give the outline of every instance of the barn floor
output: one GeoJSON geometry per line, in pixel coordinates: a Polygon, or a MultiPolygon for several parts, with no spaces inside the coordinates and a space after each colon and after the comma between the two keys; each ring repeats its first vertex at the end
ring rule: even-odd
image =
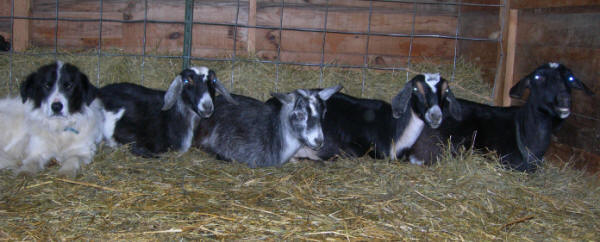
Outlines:
{"type": "MultiPolygon", "coordinates": [[[[168,153],[157,159],[146,159],[132,156],[124,146],[116,150],[101,147],[93,163],[85,167],[77,178],[58,177],[56,165],[33,177],[14,176],[10,171],[0,171],[0,239],[5,240],[124,240],[235,239],[370,240],[374,239],[475,240],[529,240],[558,239],[596,240],[600,235],[600,187],[598,177],[550,161],[537,173],[529,175],[500,169],[493,154],[481,154],[466,150],[456,157],[447,156],[438,164],[428,167],[415,166],[403,161],[373,160],[369,158],[345,159],[324,162],[302,161],[280,167],[251,169],[241,164],[218,161],[201,151],[193,149],[185,154],[168,153]]],[[[274,83],[273,65],[236,62],[233,68],[236,72],[232,92],[265,99],[269,90],[318,86],[319,70],[307,71],[294,67],[280,66],[280,82],[274,83]]],[[[102,81],[96,79],[97,58],[93,57],[63,56],[63,60],[75,63],[98,85],[118,81],[139,82],[141,60],[121,57],[103,58],[101,64],[102,81]]],[[[460,60],[453,89],[458,96],[485,101],[490,91],[481,81],[476,67],[460,60]]],[[[399,90],[405,79],[406,73],[384,73],[368,71],[364,96],[389,100],[399,90]]],[[[181,66],[179,61],[145,58],[144,85],[165,88],[181,66]]],[[[323,86],[341,82],[349,94],[360,95],[362,76],[360,71],[338,71],[325,69],[323,86]]],[[[53,57],[14,56],[13,74],[18,81],[38,66],[49,62],[53,57]]],[[[232,63],[209,63],[223,81],[231,79],[232,63]]],[[[450,77],[448,65],[437,66],[425,64],[414,66],[417,71],[441,71],[443,76],[450,77]]],[[[0,55],[0,79],[8,80],[9,62],[6,55],[0,55]]],[[[2,93],[15,94],[17,83],[7,82],[2,85],[2,93]]]]}

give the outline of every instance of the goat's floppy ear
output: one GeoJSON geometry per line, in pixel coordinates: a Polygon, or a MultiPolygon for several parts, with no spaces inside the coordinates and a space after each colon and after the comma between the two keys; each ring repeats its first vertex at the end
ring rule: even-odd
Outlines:
{"type": "Polygon", "coordinates": [[[526,89],[530,87],[531,78],[533,74],[530,74],[522,79],[516,84],[511,88],[509,93],[510,97],[515,98],[520,98],[522,97],[525,90],[526,89]]]}
{"type": "Polygon", "coordinates": [[[271,92],[271,96],[275,97],[276,98],[283,104],[285,104],[290,103],[294,101],[293,93],[279,93],[271,92]]]}
{"type": "Polygon", "coordinates": [[[578,79],[575,78],[574,81],[570,82],[571,87],[577,89],[582,90],[588,95],[593,96],[594,94],[585,84],[578,79]]]}
{"type": "Polygon", "coordinates": [[[446,101],[447,99],[449,105],[447,110],[451,113],[450,114],[455,120],[460,121],[462,120],[462,111],[460,103],[458,102],[450,89],[447,89],[446,96],[446,101]]]}
{"type": "Polygon", "coordinates": [[[20,89],[20,93],[22,100],[23,103],[25,103],[29,97],[29,96],[33,94],[34,88],[33,86],[36,78],[37,73],[35,72],[34,72],[29,75],[28,76],[25,81],[21,84],[20,89]]]}
{"type": "Polygon", "coordinates": [[[318,96],[321,100],[325,101],[329,99],[332,96],[343,88],[343,86],[338,84],[338,85],[324,89],[318,92],[318,96]]]}
{"type": "Polygon", "coordinates": [[[233,105],[238,105],[238,102],[233,99],[229,92],[215,76],[212,80],[215,90],[219,93],[230,103],[235,104],[233,105]]]}
{"type": "Polygon", "coordinates": [[[168,110],[174,105],[178,98],[181,94],[183,90],[183,84],[181,75],[178,75],[172,82],[169,87],[164,97],[164,103],[162,108],[160,109],[164,111],[168,110]]]}
{"type": "Polygon", "coordinates": [[[413,89],[413,82],[412,80],[407,83],[406,83],[404,87],[392,100],[392,109],[393,117],[395,118],[399,118],[402,114],[406,112],[408,107],[409,102],[412,95],[413,89]]]}

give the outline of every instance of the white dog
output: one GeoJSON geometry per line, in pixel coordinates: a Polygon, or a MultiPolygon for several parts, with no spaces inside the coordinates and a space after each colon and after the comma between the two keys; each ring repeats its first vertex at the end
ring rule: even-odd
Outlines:
{"type": "Polygon", "coordinates": [[[78,68],[70,64],[59,62],[40,67],[37,71],[29,75],[27,79],[21,86],[21,101],[17,98],[7,98],[0,100],[0,126],[4,128],[0,133],[0,169],[7,168],[13,169],[19,173],[34,173],[44,168],[53,157],[61,166],[59,172],[65,175],[74,176],[82,164],[90,164],[95,153],[97,144],[103,139],[104,124],[109,123],[113,124],[121,117],[117,115],[107,115],[108,121],[103,113],[103,106],[100,100],[96,98],[97,90],[89,81],[85,74],[81,73],[78,68]]]}

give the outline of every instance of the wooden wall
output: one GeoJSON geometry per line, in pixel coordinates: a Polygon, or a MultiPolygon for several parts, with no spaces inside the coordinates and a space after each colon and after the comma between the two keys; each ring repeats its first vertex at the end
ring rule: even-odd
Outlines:
{"type": "MultiPolygon", "coordinates": [[[[281,61],[319,63],[321,59],[323,33],[286,30],[282,31],[281,42],[278,29],[267,29],[196,24],[193,28],[193,55],[199,57],[221,57],[233,54],[233,40],[236,36],[236,54],[255,53],[258,57],[271,60],[277,58],[277,48],[281,48],[281,61]]],[[[398,3],[377,1],[372,3],[371,31],[380,33],[425,34],[454,35],[456,31],[458,7],[453,5],[398,3]],[[417,13],[413,30],[413,11],[417,13]]],[[[331,0],[328,7],[327,30],[349,32],[367,32],[370,1],[331,0]]],[[[358,34],[327,33],[325,47],[325,62],[333,62],[350,65],[363,65],[367,36],[358,34]]],[[[283,28],[304,28],[323,29],[327,5],[325,0],[286,0],[283,12],[283,28]]],[[[142,54],[144,23],[124,23],[104,21],[102,25],[102,50],[118,49],[131,53],[142,54]]],[[[369,40],[369,62],[379,66],[406,66],[411,39],[406,37],[371,36],[369,40]]],[[[96,21],[82,22],[58,21],[58,48],[71,50],[92,49],[98,46],[100,24],[96,21]]],[[[31,16],[51,19],[30,21],[29,29],[31,46],[42,47],[54,47],[55,34],[56,0],[22,0],[31,2],[31,16]]],[[[147,27],[146,42],[147,51],[180,55],[182,50],[184,25],[180,23],[149,23],[147,27]]],[[[465,18],[460,24],[460,33],[470,37],[486,38],[499,29],[497,7],[476,7],[466,6],[461,8],[461,14],[465,18]],[[477,19],[483,16],[488,20],[483,26],[477,19]]],[[[257,0],[255,9],[250,9],[251,0],[239,1],[240,7],[237,22],[243,25],[255,25],[279,28],[281,9],[280,0],[257,0]]],[[[237,0],[209,1],[195,1],[194,21],[230,24],[236,23],[237,0]]],[[[413,38],[411,55],[413,59],[426,58],[430,60],[451,60],[454,54],[455,41],[451,39],[435,38],[413,38]]],[[[144,20],[144,0],[104,0],[102,19],[127,20],[144,20]]],[[[101,18],[99,0],[60,0],[58,8],[60,18],[73,18],[93,20],[101,18]]],[[[185,13],[184,0],[149,0],[147,16],[149,20],[183,21],[185,13]]],[[[487,73],[495,73],[496,42],[460,41],[460,50],[468,57],[489,67],[487,73]]],[[[10,16],[10,5],[13,0],[0,0],[0,15],[10,16]]],[[[0,25],[0,34],[10,35],[10,25],[5,20],[0,25]]],[[[473,2],[497,4],[501,0],[478,0],[473,2]]],[[[452,0],[442,0],[441,2],[455,2],[452,0]]]]}

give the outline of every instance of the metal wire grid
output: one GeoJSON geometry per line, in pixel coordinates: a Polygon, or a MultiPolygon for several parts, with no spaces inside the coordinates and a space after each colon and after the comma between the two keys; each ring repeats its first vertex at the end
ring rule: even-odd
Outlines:
{"type": "MultiPolygon", "coordinates": [[[[99,22],[99,35],[98,48],[95,54],[81,53],[69,53],[69,55],[84,56],[94,56],[98,57],[97,70],[97,84],[101,78],[100,65],[102,57],[128,57],[141,58],[142,62],[140,68],[142,68],[140,83],[144,80],[145,57],[160,58],[170,58],[186,60],[217,61],[232,62],[231,78],[230,85],[234,85],[234,64],[239,61],[272,64],[276,65],[275,82],[276,89],[279,81],[279,66],[283,64],[287,65],[312,66],[320,68],[320,74],[319,87],[323,81],[323,71],[325,67],[362,69],[362,83],[361,94],[365,92],[366,70],[403,71],[409,71],[411,64],[413,42],[415,38],[432,38],[455,39],[453,62],[452,81],[455,74],[459,40],[498,42],[502,46],[502,36],[496,39],[460,36],[461,7],[466,6],[505,8],[506,0],[501,4],[464,3],[460,0],[453,2],[420,1],[416,0],[408,1],[397,0],[391,1],[380,1],[374,0],[369,2],[369,14],[367,32],[331,30],[327,28],[327,20],[329,12],[329,0],[326,0],[325,13],[323,28],[309,28],[283,27],[283,14],[285,7],[285,0],[281,0],[280,19],[279,26],[251,25],[238,23],[241,3],[237,0],[237,5],[234,23],[224,23],[200,21],[192,21],[190,25],[224,26],[233,27],[233,55],[229,58],[213,58],[192,56],[187,49],[182,55],[152,55],[146,53],[147,23],[178,24],[186,24],[190,21],[148,20],[148,0],[144,0],[144,19],[138,20],[108,19],[103,17],[103,0],[99,0],[100,7],[99,12],[100,18],[96,19],[66,18],[59,16],[59,0],[56,0],[55,17],[14,16],[14,2],[19,0],[12,0],[11,16],[0,16],[0,19],[10,19],[11,36],[9,41],[13,44],[14,24],[14,19],[32,20],[55,21],[55,28],[54,51],[47,53],[37,53],[15,52],[12,48],[9,52],[9,80],[12,80],[13,66],[13,54],[37,56],[52,55],[56,58],[61,55],[67,55],[58,51],[58,37],[59,21],[76,22],[99,22]],[[105,22],[130,23],[143,23],[144,32],[142,42],[142,54],[114,53],[102,52],[102,25],[105,22]],[[277,57],[273,60],[238,58],[236,53],[237,31],[239,27],[247,28],[275,30],[279,31],[277,51],[277,57]],[[295,62],[291,61],[281,61],[281,40],[283,31],[322,32],[323,37],[320,63],[295,62]],[[410,33],[384,33],[371,31],[371,19],[373,12],[373,2],[413,3],[412,28],[410,33]],[[410,38],[407,67],[388,67],[370,66],[368,61],[369,45],[370,36],[405,37],[410,38]],[[417,5],[442,5],[457,6],[457,23],[455,35],[431,34],[415,34],[415,22],[417,14],[417,5]],[[366,36],[366,44],[363,65],[356,65],[325,63],[325,55],[326,37],[328,33],[366,36]]],[[[500,33],[505,29],[502,22],[500,33]]],[[[494,89],[498,80],[494,80],[494,89]]],[[[191,8],[193,12],[193,3],[191,8]]]]}

